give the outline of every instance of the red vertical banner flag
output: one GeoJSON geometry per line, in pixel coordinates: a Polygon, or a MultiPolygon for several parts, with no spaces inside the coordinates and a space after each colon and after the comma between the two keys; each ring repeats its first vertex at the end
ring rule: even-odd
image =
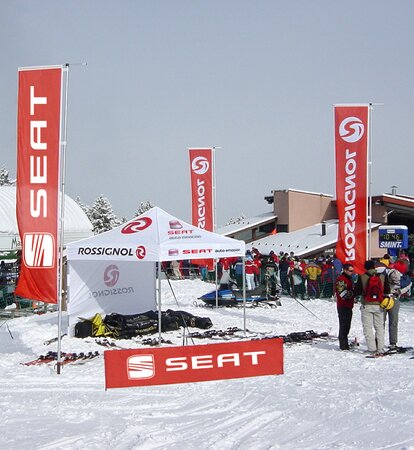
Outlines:
{"type": "Polygon", "coordinates": [[[191,179],[192,214],[192,224],[208,231],[214,231],[213,178],[213,148],[201,148],[203,149],[189,148],[191,179]]]}
{"type": "Polygon", "coordinates": [[[59,202],[60,143],[62,97],[62,67],[18,69],[18,112],[17,135],[17,170],[16,215],[22,247],[22,260],[16,295],[49,303],[58,303],[58,224],[59,202]]]}
{"type": "Polygon", "coordinates": [[[352,263],[358,273],[364,273],[364,263],[367,258],[368,212],[368,129],[369,105],[335,105],[334,111],[335,121],[335,149],[336,171],[336,193],[339,222],[338,240],[336,250],[338,258],[344,263],[352,263]]]}

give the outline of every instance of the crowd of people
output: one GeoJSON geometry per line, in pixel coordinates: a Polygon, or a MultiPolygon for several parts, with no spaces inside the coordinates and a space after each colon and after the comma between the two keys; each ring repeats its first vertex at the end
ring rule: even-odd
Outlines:
{"type": "MultiPolygon", "coordinates": [[[[338,340],[340,350],[350,350],[349,335],[355,303],[360,302],[362,326],[369,353],[380,355],[385,352],[385,325],[388,321],[388,349],[396,349],[398,341],[398,321],[401,299],[411,296],[411,279],[414,275],[414,252],[408,254],[404,251],[393,257],[386,253],[382,258],[367,260],[364,265],[365,273],[358,276],[354,271],[354,265],[347,263],[343,264],[335,255],[307,259],[298,257],[293,253],[280,252],[278,255],[272,251],[267,255],[263,255],[254,247],[246,252],[244,263],[246,289],[250,291],[260,287],[266,287],[271,295],[291,295],[297,299],[330,298],[336,300],[339,324],[338,340]]],[[[218,283],[221,288],[229,288],[234,284],[239,289],[243,289],[243,258],[223,258],[216,261],[211,259],[200,261],[176,261],[166,265],[164,269],[177,279],[199,276],[205,281],[218,283]]]]}
{"type": "Polygon", "coordinates": [[[351,325],[354,305],[360,299],[361,318],[364,335],[369,353],[376,355],[382,355],[385,351],[385,329],[388,321],[388,352],[397,349],[398,337],[398,325],[401,296],[408,295],[412,287],[411,280],[413,268],[413,262],[403,250],[397,257],[393,258],[386,253],[380,260],[367,260],[364,265],[365,273],[355,277],[353,264],[343,264],[342,273],[335,282],[335,291],[339,323],[339,330],[338,337],[340,350],[350,350],[348,337],[351,325]]]}
{"type": "MultiPolygon", "coordinates": [[[[291,295],[300,299],[317,298],[334,298],[334,284],[336,277],[341,274],[342,264],[336,257],[300,258],[292,252],[288,253],[284,252],[277,254],[272,251],[267,255],[262,254],[254,247],[246,252],[245,263],[246,290],[252,290],[270,283],[273,291],[278,289],[282,295],[291,295]]],[[[185,261],[174,261],[164,264],[164,270],[171,276],[176,279],[199,277],[204,281],[211,282],[216,282],[216,261],[212,259],[205,260],[185,261]]],[[[243,258],[222,258],[217,261],[217,280],[220,284],[222,276],[228,274],[235,282],[240,290],[243,286],[243,258]]]]}

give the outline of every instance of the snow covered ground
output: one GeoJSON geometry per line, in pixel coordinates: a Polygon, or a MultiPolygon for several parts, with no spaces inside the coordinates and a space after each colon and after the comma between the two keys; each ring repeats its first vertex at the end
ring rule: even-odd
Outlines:
{"type": "MultiPolygon", "coordinates": [[[[50,350],[56,350],[56,343],[45,346],[43,342],[58,335],[56,312],[43,315],[8,320],[7,325],[0,321],[0,357],[1,422],[0,445],[2,449],[256,449],[414,449],[414,385],[412,352],[368,360],[361,352],[340,352],[333,341],[285,346],[285,375],[198,383],[108,390],[104,390],[104,364],[102,356],[79,366],[65,365],[60,376],[50,366],[24,366],[20,364],[50,350]]],[[[336,305],[326,300],[303,301],[318,319],[291,298],[282,298],[282,306],[275,309],[251,308],[247,309],[247,329],[272,334],[284,334],[312,329],[319,332],[337,333],[336,305]]],[[[194,306],[195,299],[212,288],[199,280],[172,282],[179,303],[178,307],[167,284],[163,285],[164,309],[183,309],[196,315],[211,317],[215,330],[236,326],[243,327],[243,309],[207,309],[194,306]]],[[[400,311],[400,345],[412,345],[414,333],[414,306],[405,302],[400,311]]],[[[65,336],[62,340],[62,351],[104,351],[91,338],[82,340],[65,336]]],[[[361,342],[360,350],[366,349],[357,306],[350,334],[361,342]]],[[[164,333],[164,338],[181,345],[181,332],[164,333]]],[[[122,346],[139,346],[124,339],[122,346]]]]}

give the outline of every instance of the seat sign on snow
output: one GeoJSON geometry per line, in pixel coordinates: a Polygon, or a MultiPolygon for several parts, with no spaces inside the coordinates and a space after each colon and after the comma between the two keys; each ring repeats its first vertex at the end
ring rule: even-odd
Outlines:
{"type": "Polygon", "coordinates": [[[279,338],[215,344],[143,349],[113,350],[105,351],[105,389],[114,388],[182,383],[270,375],[283,374],[283,339],[279,338]]]}

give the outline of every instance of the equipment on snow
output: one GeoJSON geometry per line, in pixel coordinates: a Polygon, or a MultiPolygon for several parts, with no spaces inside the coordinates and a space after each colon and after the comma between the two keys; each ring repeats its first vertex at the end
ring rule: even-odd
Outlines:
{"type": "Polygon", "coordinates": [[[414,347],[406,347],[396,346],[382,353],[378,353],[374,354],[366,355],[366,358],[379,358],[384,356],[388,356],[398,354],[402,354],[407,352],[414,349],[412,348],[414,347]]]}
{"type": "MultiPolygon", "coordinates": [[[[198,298],[208,305],[211,306],[216,306],[216,295],[217,297],[218,306],[224,306],[229,307],[242,305],[244,300],[243,291],[239,290],[224,289],[220,289],[217,291],[215,290],[207,293],[198,298]]],[[[263,287],[260,287],[246,292],[246,302],[253,304],[257,304],[263,302],[278,302],[279,298],[277,295],[273,296],[269,295],[263,287]]],[[[276,303],[275,306],[281,306],[276,303]]]]}
{"type": "MultiPolygon", "coordinates": [[[[76,362],[78,365],[82,361],[90,360],[99,356],[99,351],[84,353],[85,352],[76,353],[69,353],[61,352],[61,365],[65,365],[67,364],[76,362]]],[[[53,363],[57,361],[58,352],[49,351],[46,355],[41,355],[37,358],[33,360],[21,363],[21,365],[29,366],[33,365],[37,365],[53,363]]]]}

